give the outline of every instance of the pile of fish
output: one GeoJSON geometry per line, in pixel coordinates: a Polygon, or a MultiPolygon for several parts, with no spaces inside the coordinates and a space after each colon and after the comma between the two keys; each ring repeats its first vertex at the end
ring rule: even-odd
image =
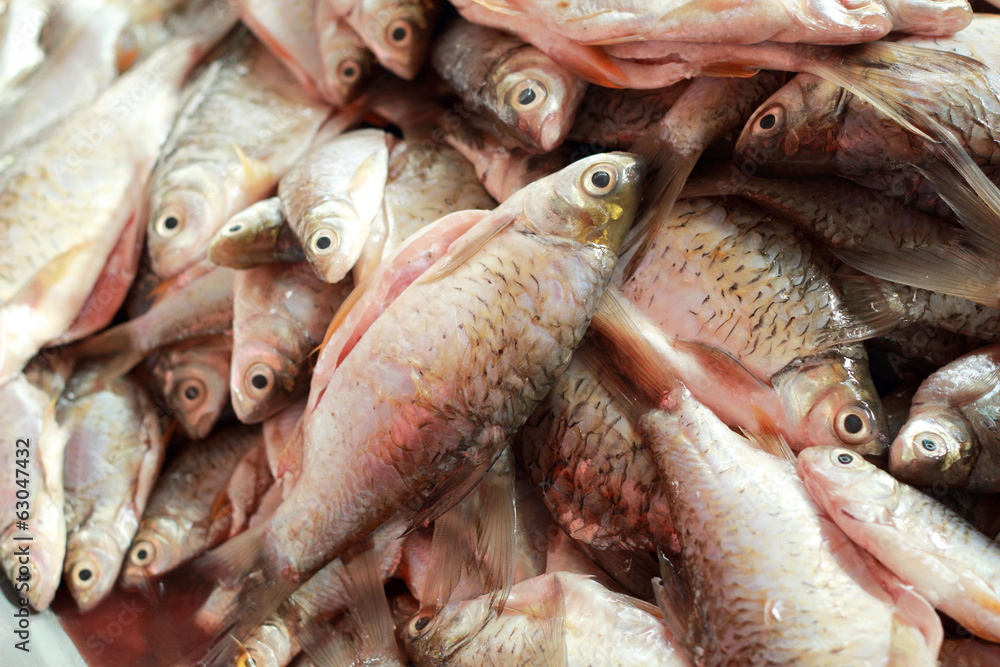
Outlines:
{"type": "Polygon", "coordinates": [[[96,613],[118,586],[159,601],[180,583],[201,597],[188,625],[135,664],[278,665],[1000,665],[1000,516],[993,496],[1000,488],[1000,14],[962,0],[690,2],[507,0],[242,0],[6,0],[0,19],[0,558],[20,605],[46,610],[63,582],[82,613],[96,613]]]}

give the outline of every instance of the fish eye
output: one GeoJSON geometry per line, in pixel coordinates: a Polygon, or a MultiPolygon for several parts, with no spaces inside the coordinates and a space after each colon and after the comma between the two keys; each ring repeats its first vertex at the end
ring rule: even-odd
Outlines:
{"type": "Polygon", "coordinates": [[[342,62],[338,68],[338,75],[341,80],[346,83],[354,83],[360,78],[361,72],[361,68],[357,61],[350,59],[342,62]]]}
{"type": "Polygon", "coordinates": [[[253,398],[261,398],[267,395],[274,381],[274,373],[272,369],[263,363],[255,363],[247,371],[244,377],[244,385],[249,395],[253,398]]]}
{"type": "Polygon", "coordinates": [[[336,232],[326,229],[321,229],[314,233],[310,238],[308,244],[311,251],[316,254],[326,254],[334,251],[339,244],[339,238],[336,232]]]}
{"type": "Polygon", "coordinates": [[[159,217],[154,225],[154,230],[160,237],[169,238],[174,236],[180,232],[183,226],[182,220],[172,213],[159,217]]]}
{"type": "Polygon", "coordinates": [[[402,47],[406,46],[412,41],[413,31],[411,24],[406,19],[398,19],[390,23],[386,31],[387,36],[390,43],[397,47],[402,47]]]}
{"type": "Polygon", "coordinates": [[[179,386],[178,391],[184,402],[191,403],[199,400],[206,393],[206,389],[204,383],[197,379],[188,379],[179,386]]]}
{"type": "Polygon", "coordinates": [[[71,577],[75,585],[80,588],[88,588],[94,585],[97,581],[97,576],[99,569],[93,561],[88,558],[77,563],[73,568],[71,572],[71,577]]]}
{"type": "Polygon", "coordinates": [[[937,444],[933,440],[928,438],[924,438],[921,442],[921,446],[928,451],[935,451],[937,448],[937,444]]]}
{"type": "Polygon", "coordinates": [[[424,630],[430,622],[431,617],[427,615],[415,617],[409,624],[408,631],[411,635],[415,635],[424,630]]]}
{"type": "Polygon", "coordinates": [[[854,459],[853,455],[849,453],[844,452],[837,456],[837,460],[840,464],[847,465],[851,463],[854,459]]]}
{"type": "Polygon", "coordinates": [[[784,108],[780,105],[776,104],[767,108],[757,118],[755,124],[755,130],[763,134],[775,134],[783,128],[785,113],[784,108]]]}
{"type": "Polygon", "coordinates": [[[241,647],[240,653],[235,663],[235,667],[257,667],[258,663],[254,658],[251,652],[241,647]]]}
{"type": "Polygon", "coordinates": [[[591,166],[584,174],[581,183],[585,191],[594,196],[602,196],[608,194],[614,190],[618,180],[617,171],[614,166],[606,163],[602,163],[591,166]]]}
{"type": "Polygon", "coordinates": [[[148,565],[154,560],[156,553],[156,549],[154,545],[147,540],[142,540],[134,545],[129,555],[129,559],[132,564],[139,567],[144,567],[148,565]]]}
{"type": "Polygon", "coordinates": [[[242,224],[237,223],[229,226],[225,230],[224,235],[231,235],[239,233],[243,228],[242,224]]]}
{"type": "Polygon", "coordinates": [[[516,84],[511,90],[508,96],[509,104],[518,112],[528,111],[537,107],[543,103],[547,96],[547,91],[544,85],[535,80],[527,79],[516,84]]]}
{"type": "Polygon", "coordinates": [[[835,431],[839,439],[848,444],[860,444],[872,438],[872,419],[866,410],[858,406],[847,406],[838,413],[835,423],[835,431]]]}

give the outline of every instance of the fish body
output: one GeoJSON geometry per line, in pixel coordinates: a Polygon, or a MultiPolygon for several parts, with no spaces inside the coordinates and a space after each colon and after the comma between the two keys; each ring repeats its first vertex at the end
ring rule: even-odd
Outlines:
{"type": "Polygon", "coordinates": [[[122,568],[120,579],[123,586],[133,588],[159,577],[228,537],[232,526],[229,514],[220,510],[217,502],[225,491],[234,467],[249,450],[260,445],[263,440],[257,427],[232,427],[213,433],[208,440],[191,444],[167,465],[157,480],[122,568]]]}
{"type": "Polygon", "coordinates": [[[1000,594],[996,583],[1000,577],[1000,547],[946,506],[901,482],[857,456],[839,448],[818,448],[800,455],[797,470],[811,496],[853,541],[868,551],[906,584],[977,636],[995,642],[1000,638],[1000,594]]]}
{"type": "Polygon", "coordinates": [[[511,35],[459,19],[452,23],[435,44],[431,59],[435,69],[459,93],[469,110],[489,116],[498,129],[530,152],[543,153],[551,151],[562,142],[573,123],[577,108],[584,96],[586,83],[534,47],[511,35]]]}
{"type": "Polygon", "coordinates": [[[345,13],[347,21],[385,69],[406,80],[413,80],[421,68],[427,56],[437,17],[442,5],[439,0],[325,0],[341,7],[351,7],[345,13]]]}
{"type": "Polygon", "coordinates": [[[1000,489],[1000,472],[996,467],[1000,457],[997,424],[1000,419],[1000,346],[991,345],[962,356],[934,373],[923,382],[914,396],[907,423],[893,442],[890,451],[890,470],[901,479],[910,483],[928,486],[939,484],[981,492],[994,492],[1000,489]]]}
{"type": "Polygon", "coordinates": [[[316,4],[316,29],[320,56],[322,60],[324,78],[322,82],[322,88],[333,105],[340,108],[355,100],[377,71],[377,67],[374,55],[366,48],[360,38],[343,16],[338,15],[332,2],[322,0],[316,4]]]}
{"type": "Polygon", "coordinates": [[[353,288],[350,278],[332,285],[319,280],[306,263],[293,264],[271,264],[239,272],[234,285],[233,331],[234,343],[229,383],[233,406],[239,419],[245,423],[256,423],[267,419],[307,393],[309,382],[308,357],[322,341],[325,332],[336,311],[353,288]]]}
{"type": "Polygon", "coordinates": [[[589,88],[578,110],[568,137],[578,142],[610,149],[630,147],[648,130],[657,124],[687,88],[688,82],[684,81],[661,89],[647,90],[612,89],[594,86],[589,88]]]}
{"type": "Polygon", "coordinates": [[[381,130],[363,129],[332,137],[322,131],[312,146],[281,180],[278,191],[287,221],[298,237],[308,260],[319,278],[329,283],[339,282],[358,260],[383,199],[388,170],[388,158],[393,138],[381,130]]]}
{"type": "Polygon", "coordinates": [[[188,437],[194,440],[205,438],[212,430],[230,401],[229,382],[232,351],[232,339],[227,336],[211,336],[182,342],[165,347],[156,354],[150,368],[155,385],[188,437]]]}
{"type": "Polygon", "coordinates": [[[234,36],[225,53],[198,77],[163,149],[150,185],[148,236],[151,267],[162,278],[170,278],[203,257],[214,235],[227,220],[267,194],[308,146],[330,108],[311,99],[290,79],[282,66],[254,37],[245,31],[234,36]]]}
{"type": "Polygon", "coordinates": [[[160,416],[145,390],[131,378],[125,377],[114,381],[106,390],[78,400],[72,409],[86,412],[67,444],[64,480],[66,492],[67,550],[64,568],[67,585],[82,613],[98,605],[114,586],[127,551],[139,527],[139,522],[163,460],[167,442],[160,416]]]}

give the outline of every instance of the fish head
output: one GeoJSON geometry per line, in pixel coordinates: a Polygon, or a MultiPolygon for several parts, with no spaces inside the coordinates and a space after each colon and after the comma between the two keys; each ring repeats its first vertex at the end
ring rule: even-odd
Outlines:
{"type": "Polygon", "coordinates": [[[899,484],[894,478],[866,460],[856,452],[840,447],[819,446],[808,448],[799,453],[796,464],[796,471],[810,496],[831,516],[845,514],[858,521],[887,523],[900,503],[901,491],[899,484]]]}
{"type": "Polygon", "coordinates": [[[882,406],[865,364],[848,356],[833,354],[794,366],[788,375],[771,379],[781,395],[781,402],[790,428],[799,434],[797,440],[805,446],[840,446],[865,456],[885,457],[889,443],[889,430],[882,406]]]}
{"type": "Polygon", "coordinates": [[[429,49],[438,11],[438,4],[432,0],[376,0],[364,3],[367,9],[361,17],[361,23],[353,25],[384,68],[406,80],[412,80],[422,67],[429,49]]]}
{"type": "Polygon", "coordinates": [[[368,226],[369,221],[358,220],[358,213],[349,200],[333,199],[322,203],[310,210],[303,218],[302,228],[303,250],[307,260],[319,278],[328,283],[335,283],[343,279],[353,266],[362,251],[367,238],[368,226]]]}
{"type": "Polygon", "coordinates": [[[844,121],[848,96],[840,87],[813,75],[803,74],[795,77],[762,104],[746,124],[737,141],[734,152],[736,162],[749,174],[785,177],[796,177],[833,173],[835,156],[839,147],[838,136],[844,121]]]}
{"type": "Polygon", "coordinates": [[[233,407],[239,420],[248,424],[260,422],[273,415],[299,397],[308,388],[308,373],[301,373],[301,360],[304,355],[277,349],[266,341],[270,340],[278,344],[301,337],[287,321],[276,318],[269,318],[270,327],[263,330],[267,339],[257,338],[240,342],[234,351],[229,384],[233,407]]]}
{"type": "Polygon", "coordinates": [[[333,38],[324,45],[326,49],[323,54],[324,68],[325,97],[332,103],[339,107],[345,106],[355,99],[370,80],[376,69],[376,62],[373,53],[367,49],[353,30],[344,23],[333,38]]]}
{"type": "Polygon", "coordinates": [[[64,579],[80,611],[86,613],[98,605],[112,589],[118,577],[124,554],[121,546],[108,531],[85,528],[71,537],[64,565],[64,579]]]}
{"type": "Polygon", "coordinates": [[[927,486],[943,483],[949,486],[962,487],[967,483],[976,459],[974,452],[974,438],[969,425],[958,410],[944,406],[936,410],[922,412],[920,416],[907,422],[891,445],[889,459],[889,469],[893,475],[911,484],[927,486]]]}
{"type": "Polygon", "coordinates": [[[178,187],[168,190],[153,203],[147,229],[147,244],[151,267],[154,273],[162,278],[168,278],[174,276],[198,259],[199,249],[206,247],[222,221],[221,203],[218,198],[209,198],[200,188],[178,187]]]}
{"type": "Polygon", "coordinates": [[[546,153],[560,145],[570,130],[578,107],[586,90],[586,83],[533,47],[528,46],[516,50],[498,67],[492,72],[492,94],[488,96],[492,112],[501,123],[501,129],[531,152],[546,153]]]}
{"type": "Polygon", "coordinates": [[[232,218],[216,233],[209,248],[209,258],[217,264],[230,265],[242,258],[273,247],[277,241],[281,226],[274,226],[248,210],[232,218]]]}
{"type": "Polygon", "coordinates": [[[616,152],[595,155],[580,160],[561,170],[521,190],[518,194],[524,198],[524,212],[528,221],[537,231],[564,238],[570,238],[584,244],[601,246],[617,253],[632,222],[642,196],[642,185],[645,174],[645,162],[641,157],[628,153],[616,152]]]}
{"type": "Polygon", "coordinates": [[[149,581],[162,575],[180,563],[183,557],[183,529],[176,521],[163,517],[159,517],[148,522],[144,521],[133,541],[122,567],[120,578],[123,587],[133,589],[146,587],[149,581]]]}
{"type": "Polygon", "coordinates": [[[229,400],[230,348],[227,340],[214,343],[195,342],[205,347],[174,348],[157,360],[152,372],[162,390],[171,412],[178,420],[190,438],[199,439],[206,437],[218,420],[229,400]]]}
{"type": "Polygon", "coordinates": [[[65,544],[54,544],[50,537],[41,532],[31,535],[31,542],[15,539],[24,535],[15,532],[15,527],[13,523],[0,541],[0,553],[3,553],[3,567],[9,581],[15,584],[20,583],[27,583],[26,600],[36,610],[46,609],[54,597],[61,580],[65,544]],[[27,547],[29,555],[26,563],[19,563],[18,550],[27,547]]]}
{"type": "Polygon", "coordinates": [[[407,654],[417,660],[421,664],[448,664],[452,655],[469,641],[474,639],[482,627],[483,616],[478,601],[471,601],[467,603],[451,603],[435,615],[433,608],[421,609],[404,624],[400,626],[397,634],[407,654]]]}

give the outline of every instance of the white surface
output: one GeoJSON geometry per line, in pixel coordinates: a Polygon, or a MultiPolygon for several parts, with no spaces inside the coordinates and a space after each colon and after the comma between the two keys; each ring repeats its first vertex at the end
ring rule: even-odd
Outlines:
{"type": "Polygon", "coordinates": [[[13,616],[17,609],[14,599],[14,592],[6,577],[0,575],[0,588],[4,594],[0,596],[0,667],[87,667],[72,641],[65,633],[54,614],[49,610],[39,613],[32,612],[30,616],[28,653],[15,649],[14,645],[22,640],[14,633],[17,629],[17,619],[13,616]]]}

